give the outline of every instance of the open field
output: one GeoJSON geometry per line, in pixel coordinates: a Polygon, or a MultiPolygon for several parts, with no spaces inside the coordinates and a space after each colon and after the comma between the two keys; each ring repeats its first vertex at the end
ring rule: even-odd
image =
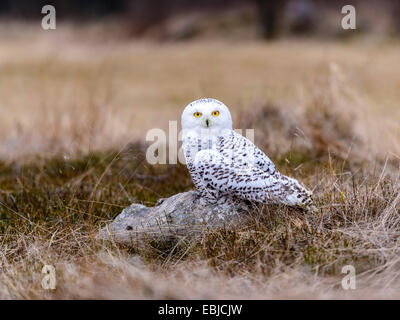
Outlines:
{"type": "MultiPolygon", "coordinates": [[[[343,99],[343,107],[352,110],[356,109],[369,131],[377,128],[379,145],[383,142],[388,152],[398,137],[395,128],[400,118],[399,99],[400,68],[396,68],[398,60],[399,42],[377,40],[373,42],[341,43],[302,41],[283,41],[271,43],[206,40],[186,43],[167,43],[163,44],[93,38],[89,32],[83,33],[87,39],[77,31],[59,29],[55,34],[7,27],[0,38],[0,154],[3,158],[39,152],[43,153],[85,151],[113,147],[138,139],[143,141],[147,130],[154,127],[167,128],[168,120],[179,120],[181,111],[187,103],[200,97],[214,97],[223,101],[235,111],[246,109],[249,114],[254,106],[268,102],[278,103],[289,110],[308,103],[311,95],[318,95],[321,86],[331,86],[343,99]]],[[[369,138],[378,137],[374,130],[369,138]]],[[[234,111],[234,122],[239,114],[234,111]]]]}
{"type": "Polygon", "coordinates": [[[202,40],[180,43],[161,43],[92,37],[89,31],[83,34],[67,28],[52,34],[41,32],[21,32],[21,26],[0,32],[0,298],[374,298],[400,298],[400,193],[399,170],[400,148],[400,69],[398,65],[399,42],[391,40],[332,42],[285,40],[275,42],[202,40]],[[318,212],[316,216],[281,207],[261,207],[255,210],[252,223],[232,231],[205,232],[197,241],[182,239],[174,246],[135,249],[94,241],[97,230],[135,200],[151,206],[160,198],[193,188],[185,166],[151,166],[144,161],[146,131],[152,128],[168,129],[168,120],[179,120],[185,104],[200,97],[215,97],[231,107],[236,128],[255,128],[255,144],[268,154],[282,172],[295,177],[314,190],[318,212]],[[57,289],[47,292],[41,286],[43,264],[55,265],[57,272],[57,289]],[[357,272],[357,290],[343,290],[341,269],[346,264],[354,265],[357,272]]]}

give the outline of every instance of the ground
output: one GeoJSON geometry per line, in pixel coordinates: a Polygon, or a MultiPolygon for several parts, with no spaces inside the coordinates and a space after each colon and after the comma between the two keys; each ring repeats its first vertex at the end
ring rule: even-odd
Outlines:
{"type": "Polygon", "coordinates": [[[337,298],[399,298],[400,277],[399,244],[400,220],[399,213],[400,97],[399,42],[395,40],[350,41],[282,40],[266,43],[252,39],[240,42],[230,40],[206,39],[175,43],[159,43],[144,41],[115,39],[102,41],[66,28],[53,35],[42,33],[20,33],[19,26],[0,37],[0,222],[0,298],[337,298]],[[172,246],[151,244],[146,248],[134,249],[95,240],[96,231],[132,202],[154,205],[157,199],[194,188],[184,165],[150,165],[145,161],[146,133],[151,128],[168,128],[168,121],[179,121],[184,105],[200,97],[215,97],[231,107],[236,128],[255,129],[255,142],[277,165],[282,172],[298,179],[314,191],[318,215],[278,206],[263,206],[254,209],[252,222],[237,229],[205,232],[198,240],[183,239],[172,246]],[[56,290],[43,290],[41,282],[44,276],[41,272],[44,265],[55,265],[57,280],[56,290]],[[354,265],[356,272],[356,290],[344,290],[341,284],[344,265],[354,265]]]}

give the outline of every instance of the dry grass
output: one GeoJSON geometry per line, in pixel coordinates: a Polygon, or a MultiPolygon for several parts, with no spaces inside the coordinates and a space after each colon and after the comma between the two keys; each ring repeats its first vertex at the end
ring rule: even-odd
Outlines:
{"type": "Polygon", "coordinates": [[[356,109],[363,121],[363,128],[369,128],[363,135],[378,138],[373,144],[391,152],[392,145],[399,141],[398,122],[400,116],[398,107],[400,74],[399,69],[392,67],[397,64],[399,44],[387,42],[341,44],[306,41],[284,41],[266,44],[253,41],[241,42],[201,41],[196,42],[160,44],[135,41],[102,40],[83,37],[80,33],[60,28],[56,33],[20,28],[10,32],[5,26],[0,41],[0,156],[13,158],[39,152],[54,154],[62,152],[88,151],[120,146],[137,139],[143,141],[147,130],[154,127],[167,128],[167,120],[179,120],[182,108],[190,101],[200,97],[208,96],[221,99],[234,110],[234,118],[238,121],[238,111],[245,109],[250,115],[252,107],[267,102],[277,103],[286,109],[300,108],[312,98],[317,102],[331,103],[323,97],[325,90],[318,92],[321,83],[335,91],[339,85],[348,99],[342,107],[348,109],[356,109]],[[391,122],[397,121],[396,131],[391,122]],[[384,119],[376,121],[377,116],[384,119]]]}
{"type": "Polygon", "coordinates": [[[90,39],[80,43],[74,32],[61,29],[57,36],[32,32],[18,37],[0,36],[0,161],[0,297],[5,299],[82,298],[399,298],[400,280],[400,208],[399,157],[400,153],[399,100],[400,71],[397,67],[399,43],[381,43],[379,47],[361,43],[280,42],[265,44],[255,42],[237,43],[210,41],[172,44],[105,42],[90,39]],[[158,198],[193,188],[184,166],[150,166],[143,159],[145,131],[153,127],[167,128],[167,120],[178,120],[184,104],[201,96],[217,97],[232,108],[237,128],[255,128],[256,142],[277,164],[280,170],[297,178],[314,189],[319,214],[314,216],[283,207],[255,207],[250,223],[235,230],[205,231],[198,240],[180,239],[175,245],[135,249],[94,241],[98,228],[118,214],[123,207],[136,200],[152,206],[158,198]],[[347,264],[355,265],[357,272],[357,290],[344,291],[341,286],[341,267],[347,264]],[[41,286],[43,264],[53,264],[57,271],[57,290],[47,292],[41,286]]]}

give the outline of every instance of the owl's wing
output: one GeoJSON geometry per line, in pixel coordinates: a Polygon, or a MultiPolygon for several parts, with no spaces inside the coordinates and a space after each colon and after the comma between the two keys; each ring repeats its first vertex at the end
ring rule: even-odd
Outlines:
{"type": "Polygon", "coordinates": [[[221,195],[234,196],[243,199],[266,203],[283,203],[289,205],[309,205],[312,201],[311,196],[311,192],[304,187],[296,180],[282,175],[278,172],[270,159],[264,154],[252,143],[241,135],[236,135],[222,141],[216,150],[202,150],[196,154],[194,164],[195,170],[202,181],[202,189],[206,191],[208,195],[216,199],[221,195]]]}
{"type": "Polygon", "coordinates": [[[274,175],[277,171],[277,170],[274,164],[267,155],[266,155],[252,142],[248,139],[241,135],[233,131],[232,131],[230,135],[226,136],[221,139],[218,151],[222,154],[224,158],[231,158],[233,162],[239,165],[255,167],[266,173],[270,175],[274,175]]]}
{"type": "Polygon", "coordinates": [[[271,175],[257,167],[247,166],[240,162],[231,162],[229,158],[225,158],[218,151],[212,150],[202,150],[196,154],[195,160],[193,164],[199,174],[202,178],[204,189],[207,193],[206,197],[215,198],[222,194],[233,196],[243,199],[261,202],[274,202],[274,200],[278,200],[281,193],[280,189],[280,184],[276,176],[271,175]]]}

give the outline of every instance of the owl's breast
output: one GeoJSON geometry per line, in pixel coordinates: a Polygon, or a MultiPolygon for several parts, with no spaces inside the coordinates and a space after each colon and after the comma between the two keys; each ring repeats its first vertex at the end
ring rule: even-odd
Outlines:
{"type": "Polygon", "coordinates": [[[219,144],[218,137],[214,137],[210,136],[211,137],[199,137],[197,138],[189,137],[183,141],[183,145],[182,146],[185,156],[187,163],[193,161],[196,155],[199,151],[206,150],[219,150],[219,144]]]}

